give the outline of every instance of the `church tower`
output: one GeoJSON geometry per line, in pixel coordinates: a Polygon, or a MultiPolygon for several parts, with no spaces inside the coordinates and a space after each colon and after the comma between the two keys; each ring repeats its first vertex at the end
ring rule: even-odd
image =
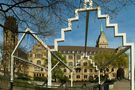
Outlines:
{"type": "Polygon", "coordinates": [[[3,50],[3,61],[2,61],[4,69],[4,74],[7,74],[8,72],[10,62],[11,56],[11,54],[16,45],[18,41],[18,36],[17,31],[18,33],[18,27],[17,22],[15,18],[11,16],[8,16],[4,24],[4,34],[3,32],[4,37],[3,50]]]}
{"type": "Polygon", "coordinates": [[[101,24],[100,30],[100,34],[97,40],[96,47],[101,48],[108,48],[108,41],[102,27],[102,26],[101,24]]]}

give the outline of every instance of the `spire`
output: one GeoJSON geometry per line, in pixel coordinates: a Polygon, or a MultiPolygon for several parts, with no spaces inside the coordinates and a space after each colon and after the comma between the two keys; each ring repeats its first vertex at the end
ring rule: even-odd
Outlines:
{"type": "Polygon", "coordinates": [[[100,32],[103,32],[103,28],[101,23],[100,30],[100,32]]]}
{"type": "Polygon", "coordinates": [[[103,30],[102,24],[101,23],[100,30],[100,34],[97,41],[96,47],[103,48],[108,48],[108,41],[106,36],[103,30]]]}

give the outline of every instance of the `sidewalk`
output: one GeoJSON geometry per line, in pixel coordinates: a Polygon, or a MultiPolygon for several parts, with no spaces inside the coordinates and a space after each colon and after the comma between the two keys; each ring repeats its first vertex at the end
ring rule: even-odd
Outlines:
{"type": "Polygon", "coordinates": [[[126,80],[120,80],[122,81],[118,81],[114,84],[114,88],[110,90],[130,90],[130,81],[126,80]]]}

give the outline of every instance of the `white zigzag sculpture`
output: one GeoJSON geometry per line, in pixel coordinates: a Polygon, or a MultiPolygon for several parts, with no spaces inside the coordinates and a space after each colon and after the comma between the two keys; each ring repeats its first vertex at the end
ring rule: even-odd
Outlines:
{"type": "Polygon", "coordinates": [[[83,53],[82,57],[81,55],[81,60],[82,60],[86,57],[89,62],[90,60],[90,62],[97,71],[100,69],[98,67],[93,60],[86,54],[88,53],[83,53]]]}
{"type": "MultiPolygon", "coordinates": [[[[129,46],[131,47],[132,57],[131,56],[132,60],[132,64],[134,64],[134,43],[127,43],[126,37],[126,33],[119,33],[118,30],[118,24],[116,23],[110,23],[110,19],[109,15],[106,14],[104,15],[101,14],[101,8],[99,7],[93,8],[92,5],[92,0],[84,0],[84,7],[79,9],[76,9],[75,12],[75,17],[71,18],[68,19],[68,27],[66,28],[62,28],[61,31],[61,38],[55,39],[54,42],[54,48],[50,50],[53,51],[58,51],[58,42],[63,42],[65,39],[65,32],[73,30],[72,29],[72,22],[75,21],[79,20],[79,12],[90,11],[97,11],[97,17],[100,19],[105,19],[106,21],[106,27],[109,28],[114,28],[114,37],[122,37],[123,41],[123,46],[129,46]],[[89,6],[89,7],[87,6],[88,4],[89,6]]],[[[134,78],[134,65],[132,65],[132,79],[134,78]]],[[[132,86],[132,90],[134,90],[134,80],[132,80],[132,86]]],[[[94,63],[93,64],[94,66],[94,63]]]]}

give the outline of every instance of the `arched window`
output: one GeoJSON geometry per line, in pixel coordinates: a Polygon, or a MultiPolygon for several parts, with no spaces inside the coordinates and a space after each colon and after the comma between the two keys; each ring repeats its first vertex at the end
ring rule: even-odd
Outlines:
{"type": "Polygon", "coordinates": [[[40,65],[41,65],[41,61],[39,60],[37,60],[37,64],[40,65]]]}
{"type": "Polygon", "coordinates": [[[73,56],[71,55],[68,56],[69,59],[73,59],[73,56]]]}
{"type": "Polygon", "coordinates": [[[84,61],[83,66],[87,66],[87,62],[85,62],[84,61]]]}
{"type": "Polygon", "coordinates": [[[65,72],[68,70],[64,69],[64,73],[65,72]]]}

